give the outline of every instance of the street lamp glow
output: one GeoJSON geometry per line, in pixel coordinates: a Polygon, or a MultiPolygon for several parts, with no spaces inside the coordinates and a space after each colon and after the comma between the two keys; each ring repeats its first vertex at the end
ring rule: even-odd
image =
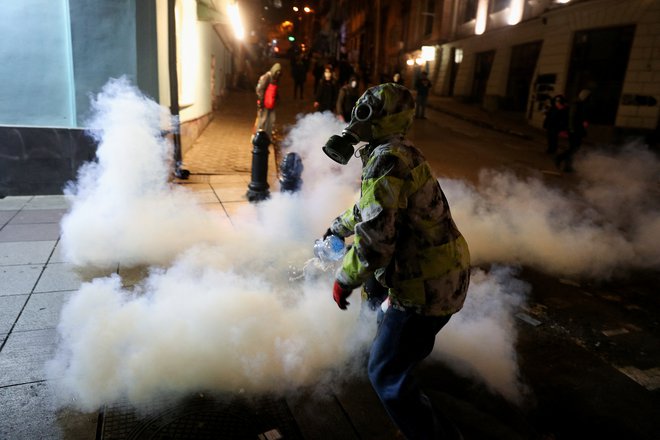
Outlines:
{"type": "Polygon", "coordinates": [[[422,58],[426,61],[434,61],[435,59],[435,47],[433,46],[422,46],[421,50],[422,54],[422,58]]]}
{"type": "Polygon", "coordinates": [[[475,26],[475,34],[480,35],[484,33],[486,27],[488,15],[488,0],[479,0],[476,19],[475,26]]]}
{"type": "Polygon", "coordinates": [[[245,36],[245,33],[240,16],[238,5],[237,3],[233,3],[228,5],[228,11],[234,32],[235,36],[239,40],[243,40],[245,36]]]}
{"type": "Polygon", "coordinates": [[[524,7],[524,0],[511,0],[508,13],[507,22],[510,25],[516,25],[521,21],[523,13],[524,7]]]}

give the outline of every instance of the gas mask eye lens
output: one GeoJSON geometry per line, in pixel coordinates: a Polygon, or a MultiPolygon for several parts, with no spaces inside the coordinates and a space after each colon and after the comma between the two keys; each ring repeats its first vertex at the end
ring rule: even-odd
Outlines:
{"type": "Polygon", "coordinates": [[[356,107],[354,112],[354,116],[358,121],[362,122],[366,121],[370,119],[373,113],[373,111],[370,105],[365,103],[364,104],[360,104],[356,107]]]}

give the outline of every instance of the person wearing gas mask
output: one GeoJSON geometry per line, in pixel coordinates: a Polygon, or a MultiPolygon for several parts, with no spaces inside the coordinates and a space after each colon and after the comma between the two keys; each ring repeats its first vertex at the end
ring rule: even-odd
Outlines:
{"type": "Polygon", "coordinates": [[[343,238],[354,235],[353,244],[345,255],[333,286],[333,297],[340,309],[346,309],[352,291],[375,278],[387,291],[387,298],[378,313],[378,330],[369,352],[368,375],[373,387],[394,423],[407,439],[460,438],[460,432],[452,423],[434,410],[412,376],[413,368],[431,353],[436,335],[463,306],[470,279],[470,257],[467,243],[453,221],[447,200],[422,153],[405,136],[413,121],[415,105],[411,92],[403,86],[388,83],[369,88],[357,101],[348,124],[341,135],[332,135],[322,150],[337,163],[346,164],[354,154],[354,144],[367,142],[356,151],[362,162],[361,194],[357,203],[335,219],[324,236],[333,234],[343,238]]]}

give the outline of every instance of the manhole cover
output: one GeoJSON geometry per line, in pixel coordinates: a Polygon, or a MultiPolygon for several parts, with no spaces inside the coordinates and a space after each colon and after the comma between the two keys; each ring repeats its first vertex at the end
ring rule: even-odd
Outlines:
{"type": "Polygon", "coordinates": [[[154,402],[139,412],[128,403],[120,403],[106,407],[103,416],[101,440],[166,440],[193,439],[197,440],[240,439],[254,440],[267,433],[263,438],[302,439],[299,429],[284,399],[264,396],[251,398],[243,397],[216,397],[201,395],[182,400],[154,402]]]}

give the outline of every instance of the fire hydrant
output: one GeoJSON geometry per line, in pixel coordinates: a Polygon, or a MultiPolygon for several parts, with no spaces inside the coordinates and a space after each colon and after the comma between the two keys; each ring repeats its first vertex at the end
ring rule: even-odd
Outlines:
{"type": "Polygon", "coordinates": [[[293,193],[298,191],[302,184],[301,173],[302,175],[303,167],[302,160],[299,154],[293,152],[289,152],[282,161],[280,165],[280,192],[289,192],[293,193]]]}

